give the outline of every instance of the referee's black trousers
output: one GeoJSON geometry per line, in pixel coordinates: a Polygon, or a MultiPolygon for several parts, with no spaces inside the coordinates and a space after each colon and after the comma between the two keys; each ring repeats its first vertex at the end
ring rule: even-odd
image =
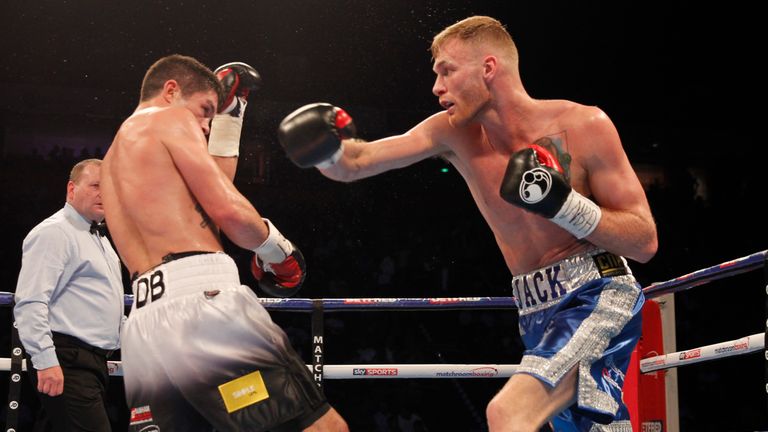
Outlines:
{"type": "MultiPolygon", "coordinates": [[[[35,432],[51,431],[56,432],[77,432],[81,431],[98,432],[111,432],[110,422],[107,413],[105,401],[107,384],[109,379],[106,362],[109,354],[104,350],[92,347],[68,335],[54,333],[53,338],[56,354],[63,371],[64,381],[64,389],[61,395],[53,397],[38,392],[43,408],[44,413],[38,413],[35,425],[35,432]]],[[[33,367],[30,357],[27,355],[28,372],[33,388],[37,391],[37,370],[33,367]]]]}

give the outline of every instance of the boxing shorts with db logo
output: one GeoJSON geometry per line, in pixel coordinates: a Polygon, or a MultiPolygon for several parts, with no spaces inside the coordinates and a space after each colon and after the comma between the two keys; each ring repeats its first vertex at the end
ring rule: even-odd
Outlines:
{"type": "Polygon", "coordinates": [[[237,267],[232,259],[223,253],[190,253],[163,263],[133,279],[135,298],[134,307],[122,330],[122,357],[127,398],[132,411],[131,430],[136,432],[155,427],[162,431],[264,431],[302,430],[310,425],[330,409],[305,364],[292,348],[286,335],[273,321],[251,289],[240,284],[237,267]]]}

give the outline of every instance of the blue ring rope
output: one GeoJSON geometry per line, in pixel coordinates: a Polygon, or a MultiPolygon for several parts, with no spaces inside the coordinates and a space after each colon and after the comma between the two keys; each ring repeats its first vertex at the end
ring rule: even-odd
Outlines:
{"type": "MultiPolygon", "coordinates": [[[[324,311],[377,310],[417,310],[421,309],[444,310],[475,309],[513,309],[517,307],[512,296],[508,297],[464,297],[442,298],[336,298],[322,299],[324,311]]],[[[717,280],[758,269],[764,266],[768,249],[750,255],[696,271],[667,281],[654,283],[644,288],[643,292],[648,299],[671,293],[685,290],[717,280]]],[[[303,298],[260,298],[261,303],[269,310],[311,312],[315,299],[303,298]]],[[[13,293],[0,291],[0,306],[9,306],[13,304],[13,293]]],[[[133,295],[125,295],[125,305],[130,306],[133,302],[133,295]]]]}

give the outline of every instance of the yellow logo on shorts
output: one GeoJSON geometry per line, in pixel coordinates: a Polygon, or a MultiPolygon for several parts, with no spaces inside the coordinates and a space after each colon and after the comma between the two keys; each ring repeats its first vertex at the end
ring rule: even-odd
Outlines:
{"type": "Polygon", "coordinates": [[[231,381],[223,384],[218,387],[223,399],[228,412],[230,413],[269,398],[269,395],[261,375],[260,371],[256,371],[231,381]]]}
{"type": "Polygon", "coordinates": [[[601,277],[614,277],[628,274],[627,269],[620,257],[608,252],[604,252],[593,256],[593,259],[596,265],[598,271],[601,277]]]}

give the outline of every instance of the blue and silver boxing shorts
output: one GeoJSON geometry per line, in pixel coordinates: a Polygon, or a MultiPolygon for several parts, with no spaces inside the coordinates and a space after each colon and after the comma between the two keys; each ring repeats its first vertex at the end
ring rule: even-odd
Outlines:
{"type": "Polygon", "coordinates": [[[641,335],[641,309],[644,303],[642,292],[624,258],[605,251],[595,249],[563,260],[552,265],[513,278],[512,285],[519,312],[519,327],[526,350],[516,373],[528,374],[553,387],[574,367],[578,367],[577,402],[556,416],[552,421],[556,431],[631,431],[628,411],[622,400],[622,388],[632,352],[641,335]]]}
{"type": "Polygon", "coordinates": [[[240,284],[236,263],[224,253],[181,253],[139,276],[133,281],[134,305],[121,333],[125,388],[131,412],[130,431],[192,432],[197,431],[292,431],[303,430],[331,409],[305,364],[292,348],[286,335],[272,320],[251,289],[240,284]]]}

